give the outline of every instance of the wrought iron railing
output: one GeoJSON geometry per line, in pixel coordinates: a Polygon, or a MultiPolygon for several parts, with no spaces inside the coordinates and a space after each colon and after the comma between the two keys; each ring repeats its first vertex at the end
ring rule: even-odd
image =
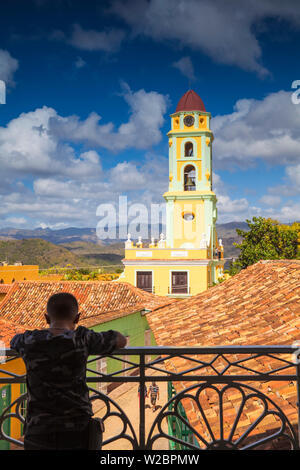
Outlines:
{"type": "MultiPolygon", "coordinates": [[[[299,449],[299,413],[300,381],[299,350],[297,346],[226,346],[222,347],[182,348],[154,347],[128,348],[116,351],[113,355],[92,357],[88,360],[87,379],[91,393],[91,400],[100,406],[104,424],[113,418],[123,425],[115,425],[115,433],[104,434],[103,449],[109,449],[112,444],[125,439],[132,450],[143,449],[156,449],[159,442],[163,441],[165,448],[198,450],[205,449],[258,449],[270,446],[284,448],[299,449]],[[137,428],[130,420],[123,408],[107,393],[103,393],[103,387],[127,383],[137,384],[141,390],[153,380],[160,386],[172,383],[173,392],[157,413],[150,424],[146,420],[146,400],[143,393],[140,394],[140,407],[137,398],[132,407],[139,407],[139,422],[137,428]],[[102,367],[106,360],[106,370],[102,367]]],[[[7,407],[3,411],[0,417],[0,440],[23,446],[22,441],[8,435],[5,431],[5,421],[14,418],[24,423],[24,404],[27,394],[22,394],[7,407]]],[[[0,365],[0,385],[25,383],[26,377],[12,372],[8,363],[18,358],[13,350],[0,351],[0,357],[5,355],[7,362],[0,365]]]]}

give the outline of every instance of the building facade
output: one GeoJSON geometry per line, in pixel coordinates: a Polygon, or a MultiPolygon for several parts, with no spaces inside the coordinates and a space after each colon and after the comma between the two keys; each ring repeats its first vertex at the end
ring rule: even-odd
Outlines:
{"type": "Polygon", "coordinates": [[[129,237],[125,244],[124,273],[120,278],[136,286],[159,295],[166,295],[178,297],[184,297],[196,294],[204,291],[223,277],[224,257],[222,241],[217,239],[216,226],[217,215],[216,196],[212,189],[212,150],[213,134],[210,128],[211,114],[207,112],[201,99],[193,90],[188,90],[180,100],[175,111],[171,116],[171,129],[168,134],[169,140],[169,187],[167,192],[163,195],[166,202],[166,237],[162,233],[158,242],[152,239],[148,247],[144,246],[140,238],[135,246],[129,237]]]}
{"type": "Polygon", "coordinates": [[[10,284],[16,281],[33,280],[39,280],[39,265],[25,265],[19,264],[9,265],[1,262],[0,269],[0,284],[10,284]]]}

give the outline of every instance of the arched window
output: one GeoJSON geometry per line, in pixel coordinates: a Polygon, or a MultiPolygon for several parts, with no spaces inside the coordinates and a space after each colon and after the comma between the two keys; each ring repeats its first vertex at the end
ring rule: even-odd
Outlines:
{"type": "Polygon", "coordinates": [[[195,191],[196,189],[196,174],[195,167],[192,165],[187,165],[184,170],[184,191],[195,191]]]}
{"type": "Polygon", "coordinates": [[[194,156],[193,143],[191,142],[186,142],[185,145],[185,157],[189,157],[194,156]]]}

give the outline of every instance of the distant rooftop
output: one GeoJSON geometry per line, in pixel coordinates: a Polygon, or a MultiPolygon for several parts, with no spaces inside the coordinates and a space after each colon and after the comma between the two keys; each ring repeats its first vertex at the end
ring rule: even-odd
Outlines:
{"type": "Polygon", "coordinates": [[[15,282],[0,304],[0,318],[9,321],[32,328],[41,328],[46,327],[45,317],[47,300],[53,294],[57,292],[70,292],[77,298],[81,314],[81,319],[80,324],[87,326],[91,326],[119,318],[144,309],[151,310],[157,307],[172,303],[175,300],[164,297],[160,297],[137,288],[125,282],[77,281],[43,282],[45,281],[26,281],[22,282],[15,282]]]}

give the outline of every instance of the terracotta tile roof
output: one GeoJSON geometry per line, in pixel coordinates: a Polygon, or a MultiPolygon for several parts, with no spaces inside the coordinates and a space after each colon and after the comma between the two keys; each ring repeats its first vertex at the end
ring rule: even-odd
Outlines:
{"type": "Polygon", "coordinates": [[[11,340],[15,334],[22,333],[25,331],[26,327],[24,326],[17,325],[14,323],[0,318],[0,342],[1,340],[8,349],[11,340]]]}
{"type": "MultiPolygon", "coordinates": [[[[188,346],[255,345],[292,345],[293,341],[300,340],[300,260],[281,260],[279,261],[262,261],[250,267],[221,284],[191,298],[166,307],[157,309],[146,315],[158,345],[167,346],[188,346]]],[[[297,396],[295,383],[273,382],[247,383],[268,396],[281,408],[295,427],[297,423],[297,396]]],[[[200,400],[202,406],[210,416],[212,428],[216,431],[219,421],[217,397],[212,397],[212,390],[207,389],[200,400]]],[[[239,437],[262,411],[249,403],[244,410],[235,432],[235,437],[239,437]]],[[[227,394],[225,427],[229,430],[237,414],[237,390],[233,389],[227,394]]],[[[184,403],[189,420],[202,435],[207,433],[203,420],[192,402],[184,403]]],[[[251,433],[264,434],[278,428],[278,420],[275,415],[268,415],[251,433]]],[[[276,366],[276,359],[266,357],[251,360],[251,364],[257,371],[267,371],[276,366]]],[[[177,372],[193,366],[191,362],[183,358],[175,358],[167,362],[168,367],[177,372]]],[[[187,387],[192,383],[174,383],[177,392],[187,387]]],[[[202,373],[211,374],[211,370],[205,368],[202,373]]],[[[224,361],[220,360],[220,367],[224,367],[224,361]]],[[[296,373],[294,369],[286,373],[296,373]]]]}
{"type": "Polygon", "coordinates": [[[0,318],[18,323],[20,325],[25,324],[32,328],[41,328],[46,326],[44,315],[48,298],[54,293],[63,291],[72,293],[77,298],[81,314],[81,324],[89,326],[105,322],[145,309],[150,310],[159,306],[170,304],[174,300],[169,298],[157,296],[139,289],[125,282],[77,281],[44,282],[42,281],[25,281],[23,282],[15,282],[10,290],[0,304],[0,318]]]}
{"type": "Polygon", "coordinates": [[[4,294],[8,293],[8,292],[13,285],[14,284],[0,284],[0,294],[4,294]]]}

